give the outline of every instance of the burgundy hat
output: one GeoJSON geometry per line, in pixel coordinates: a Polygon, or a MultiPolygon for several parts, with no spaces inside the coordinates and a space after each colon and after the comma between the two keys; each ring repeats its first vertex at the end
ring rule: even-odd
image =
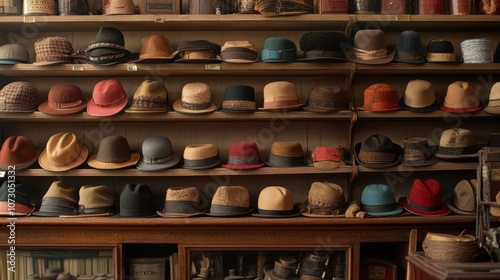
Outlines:
{"type": "Polygon", "coordinates": [[[51,87],[48,94],[48,100],[38,106],[38,111],[48,114],[53,114],[60,115],[71,114],[79,112],[85,109],[87,105],[88,101],[87,99],[82,97],[82,91],[78,86],[69,84],[59,84],[51,87]]]}
{"type": "Polygon", "coordinates": [[[108,79],[98,82],[94,87],[93,94],[91,99],[87,105],[87,111],[89,115],[96,116],[109,116],[114,115],[120,112],[127,105],[128,99],[124,89],[122,85],[119,80],[113,79],[108,79]]]}
{"type": "Polygon", "coordinates": [[[29,138],[22,136],[11,136],[5,140],[1,148],[0,153],[0,169],[7,170],[9,166],[15,166],[17,170],[25,169],[32,165],[36,161],[41,150],[40,148],[34,146],[33,142],[29,138]]]}
{"type": "Polygon", "coordinates": [[[399,204],[409,212],[416,215],[425,216],[443,216],[452,212],[444,203],[442,197],[442,191],[439,182],[431,178],[418,178],[415,179],[408,195],[408,197],[403,197],[399,199],[399,204]]]}
{"type": "Polygon", "coordinates": [[[229,156],[227,164],[223,164],[222,167],[230,169],[238,170],[249,169],[255,169],[264,166],[264,163],[261,163],[261,159],[260,154],[258,147],[256,143],[252,142],[239,141],[232,144],[229,152],[229,156]]]}

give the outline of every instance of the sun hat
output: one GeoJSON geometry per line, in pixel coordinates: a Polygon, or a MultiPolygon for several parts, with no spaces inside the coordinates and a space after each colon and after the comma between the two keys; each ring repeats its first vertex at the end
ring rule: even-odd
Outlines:
{"type": "Polygon", "coordinates": [[[303,53],[302,57],[297,59],[297,61],[316,62],[348,61],[344,54],[343,49],[348,45],[348,41],[345,35],[340,32],[326,31],[307,32],[300,38],[299,45],[300,49],[303,53]]]}
{"type": "Polygon", "coordinates": [[[295,62],[297,57],[297,49],[295,43],[289,39],[284,37],[271,37],[266,39],[265,39],[263,48],[261,51],[261,61],[264,62],[282,63],[295,62]]]}
{"type": "Polygon", "coordinates": [[[424,49],[423,49],[419,33],[412,30],[406,30],[399,34],[397,39],[395,48],[396,50],[394,61],[398,62],[414,64],[421,64],[426,62],[424,49]]]}
{"type": "Polygon", "coordinates": [[[45,148],[40,155],[38,159],[38,162],[43,169],[56,172],[66,171],[77,167],[84,163],[88,155],[88,148],[84,145],[79,144],[76,134],[67,132],[65,133],[58,133],[50,137],[45,148]]]}
{"type": "Polygon", "coordinates": [[[314,9],[312,1],[302,0],[295,0],[289,3],[283,3],[278,0],[269,0],[267,1],[255,1],[254,9],[264,16],[285,16],[305,14],[314,14],[314,9]]]}
{"type": "Polygon", "coordinates": [[[404,141],[403,150],[403,154],[402,165],[407,166],[415,167],[422,166],[428,166],[436,163],[440,160],[434,156],[434,152],[429,145],[427,139],[424,137],[407,137],[404,141]]]}
{"type": "Polygon", "coordinates": [[[141,42],[138,59],[132,60],[128,62],[132,63],[160,63],[173,62],[178,56],[177,52],[173,53],[169,40],[161,34],[156,33],[149,36],[143,37],[141,40],[141,42]]]}
{"type": "Polygon", "coordinates": [[[383,64],[391,62],[394,59],[395,53],[393,46],[387,46],[385,34],[381,29],[367,29],[365,30],[359,30],[354,37],[354,45],[352,50],[347,50],[346,55],[352,62],[364,64],[383,64]]]}
{"type": "Polygon", "coordinates": [[[107,136],[101,140],[99,146],[97,154],[91,156],[87,161],[89,166],[98,169],[119,169],[127,167],[136,165],[140,157],[139,153],[135,152],[131,152],[129,146],[128,142],[126,138],[122,136],[107,136]]]}
{"type": "Polygon", "coordinates": [[[490,91],[488,104],[487,105],[484,109],[484,111],[491,114],[496,114],[494,115],[500,114],[500,82],[496,82],[492,87],[490,91]]]}
{"type": "Polygon", "coordinates": [[[438,109],[435,93],[433,85],[429,82],[425,80],[417,79],[409,81],[405,90],[404,96],[399,100],[399,104],[402,109],[408,111],[419,113],[431,112],[438,109]]]}
{"type": "Polygon", "coordinates": [[[20,170],[28,168],[37,161],[39,155],[41,150],[39,147],[35,147],[34,143],[28,137],[22,136],[10,136],[4,141],[0,150],[0,170],[8,170],[10,166],[15,166],[16,170],[20,170]]]}
{"type": "Polygon", "coordinates": [[[230,148],[228,157],[227,164],[223,164],[221,167],[236,170],[241,170],[254,169],[259,168],[265,165],[265,164],[261,162],[261,158],[259,148],[255,142],[247,141],[237,141],[232,144],[230,148]]]}
{"type": "Polygon", "coordinates": [[[28,50],[23,46],[18,44],[14,44],[13,43],[9,44],[5,44],[0,46],[0,65],[8,65],[21,64],[25,64],[30,62],[28,50]]]}
{"type": "Polygon", "coordinates": [[[32,83],[23,81],[16,81],[8,84],[3,87],[0,91],[0,112],[34,112],[36,109],[38,101],[38,92],[36,88],[32,83]]]}
{"type": "Polygon", "coordinates": [[[171,187],[167,189],[165,199],[163,211],[157,211],[158,215],[168,218],[173,217],[191,217],[204,215],[204,213],[208,208],[210,203],[202,193],[195,187],[171,187]]]}
{"type": "Polygon", "coordinates": [[[258,207],[256,212],[252,213],[252,216],[267,218],[282,218],[295,217],[300,215],[298,209],[295,209],[292,194],[289,190],[284,187],[280,186],[268,186],[261,190],[258,199],[258,207]]]}
{"type": "Polygon", "coordinates": [[[144,218],[155,217],[157,216],[155,203],[154,196],[149,186],[145,184],[140,183],[138,184],[126,184],[122,190],[120,194],[119,201],[119,214],[112,217],[137,217],[144,218]]]}
{"type": "Polygon", "coordinates": [[[441,135],[439,144],[438,149],[434,155],[438,158],[447,161],[462,161],[471,160],[475,161],[478,160],[478,147],[474,143],[474,136],[471,130],[461,128],[454,128],[443,131],[441,135]]]}
{"type": "Polygon", "coordinates": [[[210,113],[216,110],[216,106],[211,100],[212,96],[210,88],[206,83],[195,82],[193,83],[188,83],[183,86],[181,95],[181,99],[174,102],[173,107],[175,111],[180,113],[195,114],[210,113]]]}
{"type": "Polygon", "coordinates": [[[307,158],[308,160],[308,165],[313,166],[320,169],[334,169],[339,168],[342,163],[343,154],[340,148],[328,146],[317,146],[312,148],[309,153],[307,158]]]}
{"type": "Polygon", "coordinates": [[[476,215],[477,208],[476,195],[478,188],[478,183],[476,179],[472,179],[468,180],[464,179],[458,182],[455,187],[450,198],[446,199],[445,204],[446,202],[447,207],[451,209],[454,213],[464,215],[476,215]]]}
{"type": "Polygon", "coordinates": [[[48,94],[48,101],[41,103],[38,107],[38,111],[48,114],[63,115],[76,113],[82,111],[87,107],[88,99],[83,97],[82,91],[78,86],[70,84],[58,84],[51,87],[48,94]]]}
{"type": "Polygon", "coordinates": [[[242,216],[250,214],[253,211],[250,207],[249,194],[248,190],[244,187],[240,186],[219,186],[216,191],[212,198],[210,210],[205,214],[209,216],[223,217],[227,217],[242,216]]]}
{"type": "Polygon", "coordinates": [[[397,215],[403,212],[403,208],[397,203],[395,196],[391,188],[384,184],[370,184],[363,189],[361,196],[360,203],[361,209],[369,215],[374,216],[392,216],[397,215]]]}
{"type": "Polygon", "coordinates": [[[57,217],[61,215],[76,215],[78,208],[78,189],[66,184],[61,181],[56,181],[51,184],[49,188],[43,197],[41,203],[39,210],[32,213],[32,215],[36,216],[57,217]]]}
{"type": "Polygon", "coordinates": [[[270,154],[266,163],[266,165],[273,167],[285,167],[304,166],[305,164],[304,155],[302,147],[300,143],[296,142],[273,142],[271,148],[270,154]]]}
{"type": "Polygon", "coordinates": [[[258,108],[259,110],[268,111],[277,111],[296,110],[306,105],[299,102],[296,85],[292,83],[287,81],[274,81],[276,82],[271,82],[265,85],[263,89],[263,95],[264,99],[262,108],[258,108]]]}
{"type": "Polygon", "coordinates": [[[114,27],[106,26],[102,26],[99,31],[94,40],[89,42],[85,49],[87,63],[96,65],[105,66],[127,62],[131,56],[131,52],[125,48],[125,40],[121,31],[114,27]]]}
{"type": "Polygon", "coordinates": [[[355,145],[355,152],[356,162],[360,165],[371,168],[384,168],[394,166],[399,164],[401,160],[403,151],[402,147],[395,143],[387,136],[380,134],[373,134],[364,138],[363,141],[355,145]]]}
{"type": "Polygon", "coordinates": [[[131,0],[110,0],[107,5],[103,6],[103,15],[128,15],[135,14],[135,10],[133,1],[131,0]]]}
{"type": "Polygon", "coordinates": [[[399,199],[399,203],[404,209],[413,214],[421,216],[442,216],[447,215],[452,212],[445,204],[442,199],[442,193],[441,186],[438,181],[432,178],[416,178],[413,183],[407,197],[402,197],[399,199]]]}
{"type": "Polygon", "coordinates": [[[183,155],[183,168],[192,169],[207,169],[215,167],[219,165],[221,161],[218,155],[218,150],[216,146],[212,144],[193,144],[185,147],[183,155]]]}
{"type": "Polygon", "coordinates": [[[143,142],[142,147],[142,151],[141,160],[137,163],[136,168],[143,171],[153,171],[166,169],[174,167],[179,164],[181,158],[179,154],[174,153],[171,142],[168,138],[161,136],[153,136],[146,138],[143,142]]]}
{"type": "Polygon", "coordinates": [[[35,205],[32,203],[30,190],[34,187],[30,185],[19,181],[13,182],[15,183],[5,180],[0,187],[0,216],[29,216],[35,209],[35,205]],[[15,199],[12,199],[12,195],[14,195],[15,199]]]}
{"type": "Polygon", "coordinates": [[[69,39],[59,36],[48,36],[37,39],[34,44],[34,48],[36,56],[36,60],[32,65],[38,65],[42,66],[46,65],[63,64],[73,63],[74,59],[73,55],[74,51],[71,41],[69,39]]]}
{"type": "Polygon", "coordinates": [[[303,216],[312,217],[345,217],[346,203],[342,187],[335,183],[327,182],[313,182],[309,190],[307,201],[300,206],[300,211],[303,216]]]}
{"type": "Polygon", "coordinates": [[[283,255],[279,257],[279,260],[274,262],[274,266],[272,267],[269,265],[264,266],[264,270],[265,278],[263,279],[280,280],[289,279],[298,280],[299,278],[296,272],[298,263],[296,258],[290,255],[283,255]]]}
{"type": "Polygon", "coordinates": [[[427,48],[426,57],[427,62],[438,63],[461,63],[461,60],[457,58],[453,44],[450,40],[442,39],[435,39],[430,41],[427,48]]]}
{"type": "Polygon", "coordinates": [[[242,40],[244,41],[227,41],[222,45],[221,50],[221,58],[224,62],[235,63],[254,63],[259,61],[259,57],[260,53],[254,45],[254,44],[248,41],[242,40]]]}
{"type": "Polygon", "coordinates": [[[62,217],[73,217],[71,218],[83,217],[110,216],[116,214],[117,210],[115,200],[115,193],[112,188],[106,185],[83,185],[79,190],[79,198],[77,215],[61,216],[62,217]]]}
{"type": "Polygon", "coordinates": [[[331,113],[340,111],[345,110],[349,110],[348,92],[344,89],[336,85],[328,86],[323,86],[319,85],[321,86],[316,86],[309,91],[308,96],[307,105],[303,106],[303,110],[316,113],[331,113]]]}
{"type": "Polygon", "coordinates": [[[222,62],[220,55],[221,50],[221,46],[219,44],[206,40],[184,40],[179,43],[177,52],[179,53],[179,59],[175,60],[176,63],[218,63],[222,62]]]}
{"type": "Polygon", "coordinates": [[[144,80],[136,90],[133,96],[132,101],[129,107],[125,109],[125,112],[130,113],[159,113],[166,112],[170,110],[168,102],[168,92],[166,88],[163,83],[158,81],[152,80],[144,80]]]}
{"type": "Polygon", "coordinates": [[[452,113],[471,113],[479,111],[483,109],[483,107],[480,101],[476,95],[477,95],[476,87],[472,84],[468,82],[461,81],[457,81],[452,83],[448,86],[447,92],[443,103],[440,107],[441,110],[452,113]]]}
{"type": "Polygon", "coordinates": [[[127,105],[128,99],[124,89],[122,85],[119,80],[113,79],[100,80],[95,86],[93,90],[92,97],[87,104],[87,113],[92,116],[111,116],[116,114],[120,112],[127,105]]]}
{"type": "Polygon", "coordinates": [[[247,113],[256,111],[256,104],[255,99],[254,88],[250,86],[244,85],[229,85],[231,86],[226,86],[223,100],[221,105],[219,109],[224,112],[237,113],[247,113]]]}
{"type": "Polygon", "coordinates": [[[393,111],[401,109],[399,105],[398,99],[398,95],[397,91],[393,86],[383,83],[377,83],[372,85],[365,89],[364,94],[364,102],[362,107],[357,107],[358,110],[366,111],[377,112],[393,111]]]}

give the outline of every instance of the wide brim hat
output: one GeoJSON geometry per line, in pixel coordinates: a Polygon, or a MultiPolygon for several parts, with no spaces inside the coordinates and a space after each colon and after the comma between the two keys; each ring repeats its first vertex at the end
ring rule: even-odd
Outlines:
{"type": "Polygon", "coordinates": [[[132,152],[129,160],[124,162],[115,162],[117,163],[110,162],[104,162],[97,160],[97,154],[93,155],[87,160],[87,164],[91,167],[96,169],[111,170],[116,169],[120,169],[136,165],[140,158],[140,154],[136,152],[132,152]]]}
{"type": "Polygon", "coordinates": [[[88,148],[84,145],[80,144],[80,153],[76,159],[72,162],[71,163],[64,166],[56,166],[50,163],[48,159],[47,149],[45,148],[40,155],[38,159],[38,162],[41,167],[46,170],[56,172],[60,172],[65,171],[76,168],[77,167],[83,164],[86,160],[88,156],[88,148]]]}
{"type": "Polygon", "coordinates": [[[168,169],[176,166],[180,163],[181,159],[181,155],[175,153],[172,155],[172,159],[166,162],[158,164],[150,164],[144,163],[142,160],[142,156],[136,166],[137,169],[143,171],[154,171],[168,169]]]}
{"type": "Polygon", "coordinates": [[[126,106],[128,102],[128,99],[122,85],[118,80],[112,79],[103,80],[94,85],[93,96],[87,104],[87,113],[92,116],[104,117],[111,116],[117,114],[123,110],[126,106]],[[106,92],[110,93],[114,93],[115,90],[119,95],[122,95],[119,100],[113,101],[113,104],[105,104],[101,105],[95,103],[95,99],[106,92]]]}
{"type": "Polygon", "coordinates": [[[181,99],[174,101],[173,107],[174,111],[182,113],[191,114],[201,114],[214,112],[217,108],[217,106],[215,103],[211,102],[211,104],[208,108],[199,110],[196,110],[188,109],[182,106],[182,101],[181,99]]]}
{"type": "Polygon", "coordinates": [[[359,157],[359,154],[361,149],[361,145],[362,143],[361,142],[355,145],[355,157],[356,161],[359,165],[371,168],[385,168],[395,166],[401,163],[403,152],[403,148],[399,145],[393,142],[393,146],[396,157],[395,161],[390,163],[366,163],[361,161],[359,157]]]}
{"type": "Polygon", "coordinates": [[[94,103],[93,104],[92,98],[87,104],[87,113],[92,116],[96,116],[101,117],[111,116],[117,114],[123,110],[126,106],[128,101],[126,98],[124,100],[117,104],[113,106],[109,106],[103,107],[99,106],[94,103]]]}
{"type": "Polygon", "coordinates": [[[435,211],[424,211],[417,209],[410,204],[407,197],[401,197],[398,202],[404,209],[413,214],[421,216],[443,216],[447,215],[452,212],[451,211],[446,205],[444,201],[441,204],[441,208],[435,211]]]}

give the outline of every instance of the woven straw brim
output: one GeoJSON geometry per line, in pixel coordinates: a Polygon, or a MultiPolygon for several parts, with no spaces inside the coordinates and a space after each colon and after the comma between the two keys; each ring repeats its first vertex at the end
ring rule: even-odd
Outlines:
{"type": "Polygon", "coordinates": [[[300,213],[302,216],[316,218],[345,218],[345,211],[341,211],[341,214],[319,214],[309,213],[307,209],[308,204],[309,203],[305,202],[299,206],[300,213]]]}
{"type": "Polygon", "coordinates": [[[46,149],[43,150],[38,159],[38,162],[40,166],[44,169],[49,171],[60,172],[65,171],[76,168],[77,167],[84,163],[88,156],[88,149],[85,145],[80,145],[80,153],[77,159],[76,159],[72,162],[71,163],[64,166],[56,166],[49,163],[48,157],[46,149]]]}
{"type": "Polygon", "coordinates": [[[26,162],[20,163],[0,163],[0,170],[9,170],[10,165],[11,166],[15,166],[16,168],[16,170],[20,170],[28,168],[34,164],[38,160],[40,153],[43,150],[37,147],[36,150],[35,155],[33,158],[26,162]]]}
{"type": "Polygon", "coordinates": [[[208,108],[201,110],[193,110],[185,108],[182,105],[182,100],[178,99],[180,100],[175,101],[173,105],[174,112],[175,111],[180,113],[193,114],[199,114],[210,113],[216,110],[217,108],[217,106],[212,102],[210,106],[208,108]]]}
{"type": "Polygon", "coordinates": [[[319,162],[315,162],[311,165],[316,168],[326,170],[336,169],[343,165],[343,162],[339,161],[340,162],[330,161],[321,161],[319,162]]]}
{"type": "Polygon", "coordinates": [[[393,143],[393,144],[395,148],[395,159],[393,162],[381,163],[366,163],[360,160],[359,156],[361,145],[361,143],[359,143],[355,145],[355,156],[356,162],[360,165],[367,167],[374,168],[385,168],[394,166],[398,165],[401,161],[403,152],[403,148],[402,147],[398,145],[393,143]]]}
{"type": "Polygon", "coordinates": [[[98,161],[96,158],[97,154],[90,157],[87,162],[89,166],[98,169],[108,170],[119,169],[136,165],[140,158],[140,154],[138,153],[131,153],[131,157],[130,160],[126,161],[126,162],[114,163],[98,161]]]}

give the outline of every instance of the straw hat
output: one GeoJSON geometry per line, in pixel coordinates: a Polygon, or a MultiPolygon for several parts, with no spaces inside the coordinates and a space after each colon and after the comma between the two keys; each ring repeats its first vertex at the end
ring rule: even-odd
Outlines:
{"type": "Polygon", "coordinates": [[[40,155],[38,159],[40,166],[44,169],[57,172],[70,170],[79,166],[84,163],[88,155],[88,149],[86,146],[79,144],[78,140],[75,134],[71,133],[59,133],[50,137],[45,148],[40,155]]]}
{"type": "Polygon", "coordinates": [[[414,166],[412,167],[421,166],[426,166],[434,164],[440,161],[434,155],[434,153],[430,147],[426,138],[422,137],[409,137],[404,140],[404,147],[402,164],[405,166],[414,166]]]}
{"type": "Polygon", "coordinates": [[[393,46],[387,46],[385,34],[382,30],[376,29],[367,29],[365,30],[359,30],[354,37],[354,46],[352,50],[346,52],[346,55],[352,62],[364,64],[383,64],[391,62],[395,55],[395,50],[393,46]]]}
{"type": "Polygon", "coordinates": [[[141,38],[141,44],[138,59],[129,61],[129,62],[134,63],[158,63],[173,62],[177,56],[178,53],[173,53],[169,40],[162,35],[157,33],[141,38]]]}
{"type": "Polygon", "coordinates": [[[456,81],[448,86],[447,92],[443,103],[440,107],[441,110],[452,113],[471,113],[479,111],[483,109],[483,107],[477,96],[476,87],[468,82],[460,81],[456,81]]]}
{"type": "Polygon", "coordinates": [[[307,105],[303,107],[303,111],[304,110],[317,113],[331,113],[349,109],[348,92],[344,89],[338,86],[334,85],[330,86],[317,86],[313,88],[309,91],[308,96],[307,105]]]}
{"type": "Polygon", "coordinates": [[[106,185],[84,185],[79,189],[78,215],[67,216],[72,218],[81,217],[110,216],[115,214],[117,209],[115,203],[115,193],[112,188],[106,185]]]}
{"type": "Polygon", "coordinates": [[[397,215],[403,212],[403,208],[397,203],[395,196],[391,188],[384,184],[370,184],[364,188],[361,195],[360,204],[361,208],[369,215],[374,216],[392,216],[397,215]]]}
{"type": "Polygon", "coordinates": [[[212,199],[210,210],[207,214],[209,216],[226,217],[247,215],[251,213],[249,198],[249,193],[247,189],[241,186],[219,186],[216,191],[212,199]]]}
{"type": "Polygon", "coordinates": [[[296,142],[273,142],[270,153],[266,165],[274,167],[283,167],[304,166],[305,164],[304,155],[302,147],[300,143],[296,142]]]}
{"type": "Polygon", "coordinates": [[[339,148],[333,147],[322,146],[318,146],[311,149],[308,158],[308,164],[320,169],[334,169],[339,168],[342,163],[342,159],[343,157],[342,152],[339,148]]]}
{"type": "Polygon", "coordinates": [[[127,139],[122,136],[107,136],[101,140],[100,145],[99,143],[98,153],[90,157],[87,162],[89,166],[98,169],[119,169],[135,165],[138,161],[140,157],[139,153],[135,152],[131,152],[127,139]]]}
{"type": "Polygon", "coordinates": [[[364,103],[362,107],[357,107],[358,110],[366,111],[379,112],[399,110],[400,108],[398,101],[398,93],[396,89],[392,86],[387,84],[382,83],[378,83],[372,85],[365,89],[364,94],[364,103]]]}
{"type": "Polygon", "coordinates": [[[261,190],[258,200],[258,208],[256,212],[251,214],[253,216],[267,218],[280,218],[295,217],[300,215],[299,211],[296,209],[294,207],[293,197],[290,191],[284,187],[280,186],[268,186],[261,190]]]}
{"type": "Polygon", "coordinates": [[[186,146],[183,155],[184,162],[182,167],[190,169],[206,169],[215,167],[219,165],[221,161],[218,155],[218,151],[216,146],[212,144],[194,144],[186,146]]]}
{"type": "Polygon", "coordinates": [[[47,216],[56,217],[62,215],[76,215],[78,208],[78,189],[66,184],[61,181],[54,181],[51,185],[45,194],[42,199],[41,205],[38,211],[33,212],[32,215],[37,216],[47,216]]]}
{"type": "Polygon", "coordinates": [[[469,160],[478,161],[478,152],[479,148],[474,144],[474,136],[471,130],[460,128],[454,128],[443,131],[441,135],[438,149],[434,156],[440,159],[450,161],[464,161],[469,160]]]}
{"type": "Polygon", "coordinates": [[[160,113],[169,111],[168,96],[168,92],[164,84],[158,81],[152,80],[144,80],[141,84],[136,90],[133,97],[131,105],[124,111],[130,113],[160,113]]]}
{"type": "Polygon", "coordinates": [[[196,187],[171,187],[167,189],[166,194],[163,211],[157,211],[158,215],[165,217],[190,217],[204,215],[204,213],[208,207],[209,203],[205,197],[200,193],[196,187]]]}
{"type": "Polygon", "coordinates": [[[103,7],[103,15],[128,15],[135,14],[135,9],[134,4],[132,0],[110,0],[107,5],[103,7]]]}
{"type": "Polygon", "coordinates": [[[237,170],[255,169],[264,166],[264,163],[261,162],[260,152],[256,143],[247,141],[238,141],[233,143],[229,151],[229,155],[227,164],[223,164],[222,167],[225,168],[237,170]]]}
{"type": "Polygon", "coordinates": [[[128,98],[122,85],[119,80],[113,79],[106,79],[98,82],[94,87],[91,100],[87,103],[87,113],[92,116],[111,116],[116,114],[120,112],[127,104],[128,98]]]}
{"type": "Polygon", "coordinates": [[[38,99],[38,92],[36,88],[32,83],[23,81],[16,81],[8,84],[3,87],[0,91],[0,112],[17,112],[30,113],[35,111],[37,107],[38,99]]]}
{"type": "Polygon", "coordinates": [[[14,183],[5,180],[0,187],[0,216],[28,216],[35,210],[35,206],[32,202],[31,193],[33,186],[23,183],[18,180],[14,183]],[[12,194],[15,198],[13,203],[12,194]]]}
{"type": "Polygon", "coordinates": [[[204,83],[197,82],[195,83],[189,83],[183,86],[182,90],[181,99],[175,101],[173,105],[173,109],[177,112],[182,113],[195,114],[208,113],[212,112],[216,110],[216,106],[211,100],[212,96],[211,91],[208,85],[204,83]]]}
{"type": "Polygon", "coordinates": [[[500,82],[496,82],[492,87],[490,91],[488,105],[483,109],[488,113],[498,115],[496,114],[500,114],[500,82]]]}
{"type": "Polygon", "coordinates": [[[0,170],[8,170],[10,166],[15,165],[17,170],[25,169],[29,167],[37,161],[39,155],[41,150],[39,147],[35,147],[31,139],[23,136],[10,136],[4,141],[0,150],[0,170]]]}
{"type": "Polygon", "coordinates": [[[451,197],[446,200],[446,205],[455,213],[463,215],[475,215],[477,210],[477,206],[476,195],[478,188],[478,184],[476,179],[472,179],[468,180],[464,179],[457,183],[452,193],[451,197]]]}
{"type": "Polygon", "coordinates": [[[153,171],[166,169],[174,167],[180,162],[180,154],[174,153],[171,142],[168,138],[161,136],[151,136],[144,140],[142,147],[142,160],[137,163],[137,169],[144,171],[153,171]]]}
{"type": "Polygon", "coordinates": [[[345,217],[346,203],[342,187],[337,184],[328,182],[313,182],[310,188],[307,201],[300,207],[301,215],[309,217],[345,217]]]}
{"type": "Polygon", "coordinates": [[[441,186],[438,181],[432,178],[416,178],[413,183],[407,197],[401,197],[399,200],[399,204],[410,213],[421,216],[442,216],[447,215],[452,212],[445,204],[442,199],[442,191],[441,186]]]}
{"type": "Polygon", "coordinates": [[[408,82],[404,95],[399,101],[400,107],[404,110],[418,113],[431,112],[437,110],[437,105],[436,98],[433,86],[430,82],[423,80],[419,79],[415,79],[408,82]]]}
{"type": "Polygon", "coordinates": [[[299,103],[299,100],[296,87],[293,83],[285,81],[275,81],[277,82],[272,82],[265,85],[263,91],[264,100],[262,108],[258,108],[259,110],[282,111],[291,110],[295,110],[305,105],[306,104],[299,103]]]}
{"type": "Polygon", "coordinates": [[[384,168],[398,165],[401,161],[403,149],[397,144],[392,142],[390,138],[381,134],[374,134],[364,138],[363,141],[355,145],[355,154],[357,163],[363,166],[374,168],[384,168]]]}
{"type": "Polygon", "coordinates": [[[84,110],[87,106],[88,101],[87,98],[83,98],[81,89],[78,86],[69,84],[58,84],[51,87],[48,94],[48,100],[38,106],[38,111],[48,114],[63,115],[76,113],[84,110]]]}

